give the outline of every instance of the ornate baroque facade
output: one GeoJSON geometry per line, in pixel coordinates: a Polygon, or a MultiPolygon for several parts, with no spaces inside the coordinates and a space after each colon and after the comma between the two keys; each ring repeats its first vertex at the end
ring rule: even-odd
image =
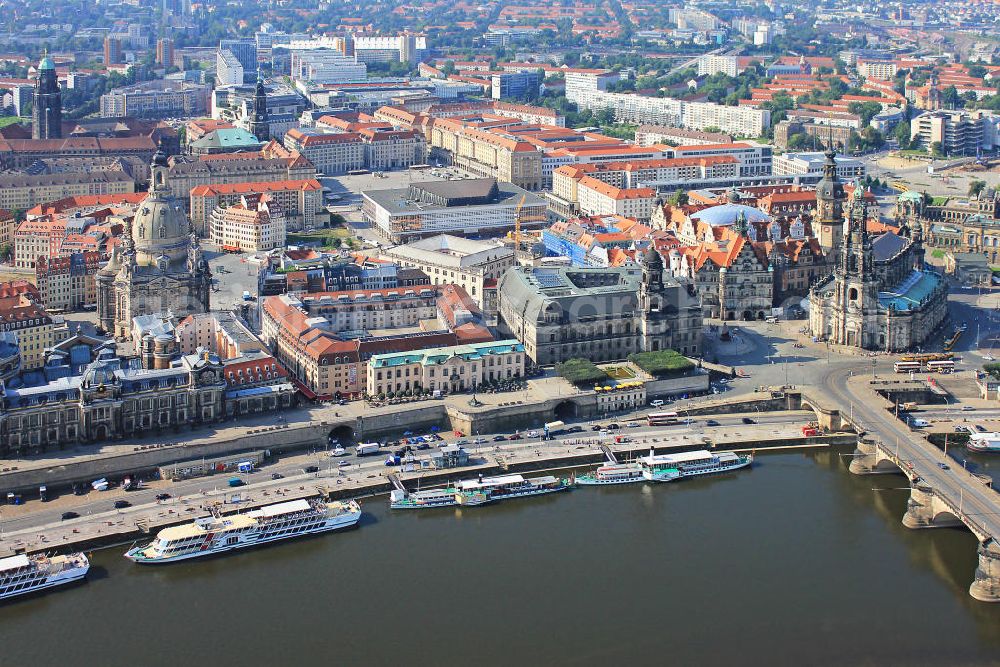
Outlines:
{"type": "Polygon", "coordinates": [[[208,311],[211,277],[208,265],[202,254],[200,246],[180,203],[172,197],[167,175],[167,157],[158,150],[151,166],[151,192],[140,206],[128,231],[113,252],[110,261],[97,275],[97,301],[100,326],[117,337],[130,337],[133,317],[149,314],[171,315],[178,318],[208,311]]]}
{"type": "MultiPolygon", "coordinates": [[[[833,275],[818,283],[809,294],[811,334],[835,344],[873,350],[902,351],[920,346],[947,317],[947,287],[939,275],[924,269],[923,235],[919,224],[912,232],[904,225],[898,235],[890,231],[875,236],[869,232],[868,212],[862,188],[856,187],[852,198],[842,239],[834,245],[839,247],[833,275]]],[[[843,227],[843,221],[831,220],[833,228],[843,227]]],[[[843,199],[842,188],[837,198],[843,199]]],[[[832,163],[832,152],[827,157],[832,163]]]]}

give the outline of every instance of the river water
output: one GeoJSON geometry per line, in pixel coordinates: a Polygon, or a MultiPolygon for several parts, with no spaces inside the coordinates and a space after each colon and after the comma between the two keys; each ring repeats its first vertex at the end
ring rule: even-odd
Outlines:
{"type": "Polygon", "coordinates": [[[464,510],[445,509],[389,513],[384,496],[367,500],[361,528],[202,561],[145,569],[121,559],[121,548],[94,553],[92,575],[87,584],[0,606],[0,664],[5,665],[433,665],[979,665],[1000,663],[1000,605],[977,604],[967,593],[976,562],[974,537],[960,530],[909,531],[900,524],[907,493],[889,488],[906,486],[902,476],[854,477],[834,450],[759,455],[755,468],[726,476],[665,485],[581,488],[568,493],[464,510]]]}

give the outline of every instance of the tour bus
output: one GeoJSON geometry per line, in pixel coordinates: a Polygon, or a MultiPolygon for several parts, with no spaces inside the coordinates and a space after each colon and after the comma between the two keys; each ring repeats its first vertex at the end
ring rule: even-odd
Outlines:
{"type": "Polygon", "coordinates": [[[896,373],[901,373],[920,372],[921,368],[920,362],[916,361],[898,361],[894,363],[894,369],[896,373]]]}
{"type": "Polygon", "coordinates": [[[647,416],[648,426],[670,425],[677,424],[680,422],[679,416],[677,412],[658,412],[654,413],[651,413],[647,416]]]}
{"type": "Polygon", "coordinates": [[[955,366],[955,362],[950,360],[944,361],[931,361],[926,364],[928,372],[950,373],[954,371],[955,366]]]}

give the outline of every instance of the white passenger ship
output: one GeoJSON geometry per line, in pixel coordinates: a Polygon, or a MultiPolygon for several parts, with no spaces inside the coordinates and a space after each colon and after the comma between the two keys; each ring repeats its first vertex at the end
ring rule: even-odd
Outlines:
{"type": "Polygon", "coordinates": [[[682,478],[725,472],[749,466],[752,462],[752,455],[741,455],[731,452],[712,453],[705,450],[656,455],[651,450],[649,455],[639,459],[645,480],[653,482],[667,482],[682,478]]]}
{"type": "Polygon", "coordinates": [[[356,501],[326,503],[321,501],[300,499],[267,506],[241,514],[198,518],[193,523],[162,529],[154,541],[145,546],[132,548],[124,556],[136,563],[147,564],[170,563],[292,538],[350,527],[357,524],[361,516],[361,509],[356,501]]]}
{"type": "Polygon", "coordinates": [[[966,445],[967,449],[978,452],[1000,452],[1000,433],[993,432],[991,433],[970,433],[968,442],[966,445]]]}
{"type": "Polygon", "coordinates": [[[66,555],[49,556],[39,555],[26,555],[22,554],[0,559],[0,601],[14,597],[66,584],[83,579],[88,573],[90,566],[88,558],[82,553],[73,553],[66,555]]]}
{"type": "Polygon", "coordinates": [[[645,481],[642,465],[635,463],[611,463],[600,466],[592,473],[577,477],[577,483],[586,486],[628,484],[645,481]]]}
{"type": "Polygon", "coordinates": [[[466,480],[458,483],[455,497],[458,504],[464,506],[476,506],[499,500],[546,494],[571,489],[576,481],[549,476],[533,478],[525,478],[518,474],[511,474],[494,477],[483,477],[473,480],[466,480]]]}
{"type": "Polygon", "coordinates": [[[410,492],[395,489],[390,492],[390,509],[415,509],[452,506],[456,505],[456,489],[451,487],[433,489],[410,492]]]}

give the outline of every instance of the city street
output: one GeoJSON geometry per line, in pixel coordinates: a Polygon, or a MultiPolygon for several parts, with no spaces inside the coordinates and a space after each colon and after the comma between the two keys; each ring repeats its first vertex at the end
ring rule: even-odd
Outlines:
{"type": "MultiPolygon", "coordinates": [[[[370,479],[401,468],[385,466],[385,456],[395,448],[386,446],[376,455],[358,458],[350,448],[344,457],[333,457],[328,449],[284,457],[251,474],[223,474],[174,482],[160,480],[144,484],[141,489],[127,492],[117,487],[105,492],[90,491],[79,497],[67,492],[45,503],[36,499],[19,506],[4,507],[0,513],[1,547],[16,543],[20,535],[44,531],[46,526],[69,527],[86,523],[95,518],[132,521],[150,512],[181,511],[196,507],[195,517],[207,503],[223,500],[234,495],[259,497],[264,491],[275,492],[323,482],[336,484],[370,479]],[[229,489],[225,481],[238,475],[247,485],[229,489]],[[112,507],[116,500],[128,500],[132,507],[117,510],[112,507]],[[64,522],[59,518],[69,510],[81,516],[64,522]],[[155,495],[169,492],[171,499],[156,502],[155,495]],[[317,466],[318,472],[305,473],[307,466],[317,466]],[[342,460],[350,465],[341,467],[342,460]],[[276,473],[281,479],[271,479],[276,473]]],[[[679,425],[650,427],[636,414],[636,428],[623,419],[579,423],[581,431],[559,435],[548,441],[522,433],[519,440],[495,442],[496,433],[483,434],[464,445],[474,459],[490,456],[537,452],[538,457],[563,447],[578,448],[582,445],[592,448],[601,443],[613,444],[616,437],[629,439],[625,445],[675,446],[699,444],[705,437],[721,445],[729,442],[795,439],[801,437],[801,427],[813,414],[804,410],[772,413],[729,414],[712,417],[697,416],[679,425]],[[614,422],[620,425],[619,429],[602,432],[591,430],[594,424],[606,425],[614,422]]],[[[455,469],[455,478],[467,477],[473,473],[455,469]]],[[[425,458],[429,452],[416,451],[416,459],[425,458]]]]}

